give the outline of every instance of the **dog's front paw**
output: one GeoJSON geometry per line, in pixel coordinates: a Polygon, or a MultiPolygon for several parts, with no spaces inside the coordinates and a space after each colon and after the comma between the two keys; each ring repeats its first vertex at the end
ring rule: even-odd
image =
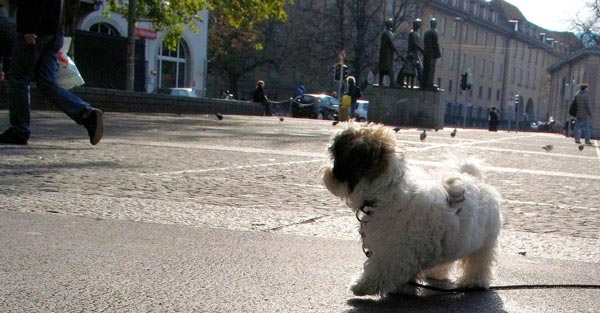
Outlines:
{"type": "Polygon", "coordinates": [[[481,290],[485,290],[489,289],[490,285],[490,283],[488,279],[484,278],[478,278],[474,279],[468,280],[463,280],[459,282],[460,289],[461,288],[468,289],[481,290]]]}
{"type": "Polygon", "coordinates": [[[352,284],[350,288],[354,295],[359,296],[374,295],[378,293],[378,290],[375,285],[370,283],[366,280],[361,277],[353,283],[352,284]]]}

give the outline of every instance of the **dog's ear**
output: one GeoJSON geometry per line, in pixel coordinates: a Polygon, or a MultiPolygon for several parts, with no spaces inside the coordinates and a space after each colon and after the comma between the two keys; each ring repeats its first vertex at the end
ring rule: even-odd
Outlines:
{"type": "Polygon", "coordinates": [[[372,179],[379,175],[384,171],[387,164],[386,158],[394,153],[395,139],[390,145],[389,135],[382,126],[373,126],[358,128],[351,126],[336,136],[329,149],[333,162],[333,176],[340,182],[347,182],[350,193],[361,179],[372,179]]]}

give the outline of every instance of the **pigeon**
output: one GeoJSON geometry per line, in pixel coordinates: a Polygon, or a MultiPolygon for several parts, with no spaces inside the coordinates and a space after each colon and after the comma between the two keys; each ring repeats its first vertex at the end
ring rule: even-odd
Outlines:
{"type": "Polygon", "coordinates": [[[425,140],[427,136],[426,131],[427,130],[423,130],[423,131],[420,135],[420,140],[423,141],[425,140]]]}
{"type": "Polygon", "coordinates": [[[581,152],[584,148],[584,145],[579,145],[579,147],[578,147],[581,152]]]}
{"type": "Polygon", "coordinates": [[[332,124],[334,126],[338,124],[340,122],[336,120],[337,121],[333,121],[332,124]]]}
{"type": "Polygon", "coordinates": [[[553,145],[547,145],[545,146],[544,146],[541,148],[548,152],[552,150],[553,149],[553,145]]]}
{"type": "Polygon", "coordinates": [[[284,119],[281,115],[281,117],[279,117],[279,121],[282,122],[284,121],[284,119]]]}
{"type": "Polygon", "coordinates": [[[400,127],[397,127],[393,128],[394,131],[397,132],[401,129],[400,127]]]}
{"type": "Polygon", "coordinates": [[[457,133],[457,129],[456,128],[451,132],[450,136],[451,134],[451,137],[455,137],[457,133]]]}
{"type": "Polygon", "coordinates": [[[218,119],[218,120],[222,120],[223,119],[223,115],[222,114],[217,112],[215,115],[218,119]]]}
{"type": "Polygon", "coordinates": [[[438,132],[439,130],[439,128],[437,126],[435,129],[435,132],[438,132]]]}

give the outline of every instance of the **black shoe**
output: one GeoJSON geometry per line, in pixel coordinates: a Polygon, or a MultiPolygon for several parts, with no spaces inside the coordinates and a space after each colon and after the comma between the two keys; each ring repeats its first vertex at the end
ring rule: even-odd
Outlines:
{"type": "Polygon", "coordinates": [[[0,134],[0,144],[4,144],[23,145],[27,145],[28,138],[24,137],[12,128],[8,128],[4,133],[0,134]]]}
{"type": "Polygon", "coordinates": [[[91,144],[96,145],[101,139],[103,135],[103,124],[102,111],[98,109],[92,108],[92,109],[88,116],[82,121],[82,125],[87,129],[91,144]]]}

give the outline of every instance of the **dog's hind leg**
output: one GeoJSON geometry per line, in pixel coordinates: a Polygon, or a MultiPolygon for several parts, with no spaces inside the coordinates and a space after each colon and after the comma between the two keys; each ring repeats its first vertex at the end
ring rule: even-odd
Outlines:
{"type": "Polygon", "coordinates": [[[494,248],[495,244],[490,246],[486,246],[465,258],[461,260],[462,273],[462,277],[460,280],[460,286],[466,288],[481,288],[485,289],[489,288],[490,283],[492,276],[491,268],[495,260],[494,248]]]}
{"type": "Polygon", "coordinates": [[[427,279],[433,279],[442,281],[445,280],[449,279],[450,272],[453,268],[453,263],[449,263],[447,264],[439,265],[433,268],[424,271],[425,277],[427,279]]]}

